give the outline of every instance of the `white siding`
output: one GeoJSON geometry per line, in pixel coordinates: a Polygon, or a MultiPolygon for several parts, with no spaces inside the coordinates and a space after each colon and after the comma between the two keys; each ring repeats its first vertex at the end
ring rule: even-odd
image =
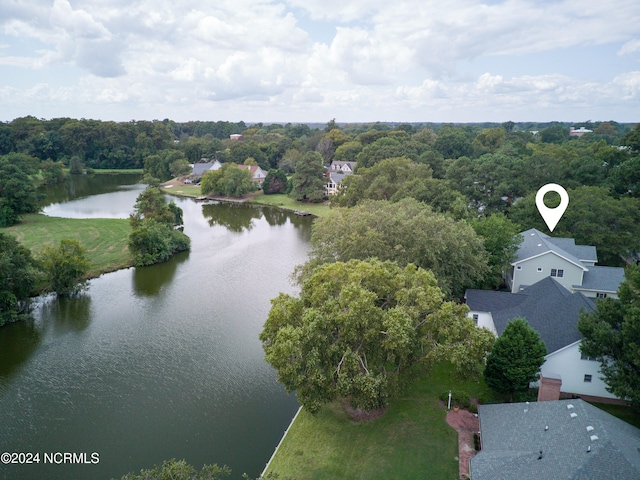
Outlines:
{"type": "Polygon", "coordinates": [[[599,373],[600,363],[595,361],[586,360],[582,360],[579,348],[580,342],[577,342],[562,349],[547,355],[546,360],[541,369],[542,374],[549,373],[553,373],[561,375],[562,381],[561,391],[581,395],[590,395],[608,398],[617,398],[606,390],[606,383],[600,378],[601,374],[599,373]],[[591,382],[584,382],[584,375],[591,375],[591,382]]]}
{"type": "Polygon", "coordinates": [[[513,272],[513,276],[512,293],[518,293],[522,285],[526,286],[530,286],[547,277],[551,276],[551,269],[563,269],[563,277],[553,277],[570,292],[573,285],[582,285],[583,277],[583,269],[575,264],[559,256],[553,252],[546,253],[520,262],[515,265],[513,272]]]}
{"type": "Polygon", "coordinates": [[[618,296],[616,292],[602,291],[586,290],[579,288],[574,288],[573,287],[572,292],[580,292],[586,296],[586,297],[593,298],[602,298],[597,296],[598,293],[602,293],[606,294],[606,298],[609,298],[618,299],[618,296]]]}
{"type": "Polygon", "coordinates": [[[478,315],[478,319],[477,326],[480,328],[485,328],[491,331],[496,337],[498,336],[497,332],[491,313],[489,312],[470,311],[467,316],[473,319],[474,315],[478,315]]]}

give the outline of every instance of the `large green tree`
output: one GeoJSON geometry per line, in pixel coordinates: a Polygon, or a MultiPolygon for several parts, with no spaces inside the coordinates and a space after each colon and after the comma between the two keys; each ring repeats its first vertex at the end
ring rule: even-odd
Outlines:
{"type": "Polygon", "coordinates": [[[471,226],[475,231],[483,240],[485,249],[488,254],[488,265],[490,270],[486,276],[482,287],[489,288],[495,288],[501,285],[504,277],[504,273],[516,256],[517,251],[522,241],[522,236],[518,234],[521,230],[521,227],[513,222],[502,213],[495,213],[487,217],[481,217],[471,221],[471,226]]]}
{"type": "Polygon", "coordinates": [[[515,393],[527,390],[530,383],[537,380],[539,371],[544,361],[547,350],[538,333],[530,327],[526,320],[522,318],[514,318],[507,326],[501,335],[496,341],[492,351],[488,356],[484,373],[484,379],[489,387],[499,392],[509,395],[512,402],[515,393]]]}
{"type": "Polygon", "coordinates": [[[35,285],[38,274],[38,267],[29,250],[20,244],[12,236],[0,233],[0,326],[19,319],[20,315],[26,313],[28,309],[29,297],[35,285]]]}
{"type": "Polygon", "coordinates": [[[59,246],[48,246],[43,249],[41,253],[41,261],[43,268],[48,275],[50,288],[61,296],[67,296],[75,294],[85,288],[87,280],[86,276],[90,267],[90,263],[85,254],[85,250],[76,239],[61,239],[59,246]]]}
{"type": "Polygon", "coordinates": [[[412,199],[404,199],[395,203],[387,201],[366,201],[352,208],[334,208],[326,217],[315,220],[312,232],[310,260],[302,270],[303,275],[321,263],[376,257],[382,260],[392,260],[403,266],[411,263],[433,271],[440,287],[449,296],[460,297],[466,288],[477,284],[488,272],[487,260],[488,256],[481,239],[466,222],[456,221],[445,215],[433,212],[429,206],[412,199]]]}
{"type": "Polygon", "coordinates": [[[216,195],[222,195],[232,197],[240,197],[254,190],[255,187],[251,179],[251,172],[247,169],[242,169],[235,164],[231,163],[226,163],[218,171],[207,171],[203,176],[201,183],[201,192],[206,195],[210,193],[216,195]]]}
{"type": "Polygon", "coordinates": [[[0,157],[0,228],[16,224],[22,214],[39,211],[39,202],[41,198],[37,192],[35,182],[30,176],[37,173],[37,160],[22,154],[12,153],[0,157]]]}
{"type": "Polygon", "coordinates": [[[640,265],[626,269],[626,278],[619,288],[619,299],[607,298],[596,302],[596,312],[583,313],[578,323],[578,327],[584,337],[581,344],[581,352],[601,362],[601,372],[607,385],[607,390],[620,398],[628,399],[636,409],[640,409],[640,265]]]}
{"type": "Polygon", "coordinates": [[[353,206],[364,200],[389,200],[394,202],[406,198],[414,198],[430,205],[434,210],[452,213],[457,219],[468,215],[467,203],[463,196],[448,183],[442,180],[432,178],[432,170],[428,165],[415,163],[409,158],[401,157],[381,160],[371,167],[363,167],[358,169],[357,175],[350,175],[343,179],[344,186],[332,201],[341,206],[353,206]]]}
{"type": "Polygon", "coordinates": [[[325,174],[322,156],[317,152],[306,152],[297,162],[295,168],[295,172],[292,178],[292,189],[289,195],[293,198],[299,201],[316,202],[321,201],[325,195],[324,187],[326,183],[326,179],[325,174]]]}
{"type": "Polygon", "coordinates": [[[167,204],[160,190],[156,187],[149,187],[138,196],[133,212],[130,216],[130,222],[132,229],[128,239],[128,246],[134,258],[134,262],[136,266],[148,265],[165,261],[177,252],[188,250],[190,246],[190,240],[188,236],[175,228],[182,223],[182,211],[175,203],[167,204]]]}
{"type": "Polygon", "coordinates": [[[317,412],[321,405],[339,399],[349,399],[353,407],[368,410],[386,407],[389,397],[399,392],[401,375],[418,362],[432,362],[444,359],[454,361],[462,373],[472,373],[491,348],[494,336],[486,330],[478,329],[466,315],[467,306],[443,301],[444,297],[432,273],[410,264],[403,268],[394,263],[373,259],[366,261],[354,260],[323,265],[303,281],[300,297],[283,294],[272,300],[272,307],[260,337],[269,363],[277,370],[279,381],[290,391],[296,391],[299,402],[311,412],[317,412]]]}

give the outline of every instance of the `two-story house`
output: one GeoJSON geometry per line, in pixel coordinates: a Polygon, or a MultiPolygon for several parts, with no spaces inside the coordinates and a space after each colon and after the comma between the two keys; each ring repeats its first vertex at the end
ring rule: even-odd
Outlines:
{"type": "Polygon", "coordinates": [[[530,285],[534,284],[547,277],[552,277],[571,292],[582,292],[585,296],[593,298],[617,297],[617,290],[620,284],[624,279],[624,269],[617,267],[596,266],[597,260],[596,247],[590,246],[576,245],[574,238],[561,238],[551,237],[535,229],[531,229],[521,233],[523,241],[517,253],[517,257],[511,264],[511,268],[506,277],[512,293],[518,292],[530,285]]]}

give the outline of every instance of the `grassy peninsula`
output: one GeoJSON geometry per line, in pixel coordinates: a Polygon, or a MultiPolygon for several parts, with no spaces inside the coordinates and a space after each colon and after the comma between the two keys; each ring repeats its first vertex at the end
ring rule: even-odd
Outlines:
{"type": "Polygon", "coordinates": [[[127,239],[131,229],[127,219],[76,219],[51,217],[40,214],[29,214],[24,216],[20,224],[2,229],[3,232],[8,233],[16,237],[18,241],[31,250],[37,256],[39,252],[44,246],[57,244],[64,238],[77,239],[86,250],[87,257],[92,264],[88,275],[92,278],[104,273],[132,266],[132,258],[127,246],[127,239]]]}

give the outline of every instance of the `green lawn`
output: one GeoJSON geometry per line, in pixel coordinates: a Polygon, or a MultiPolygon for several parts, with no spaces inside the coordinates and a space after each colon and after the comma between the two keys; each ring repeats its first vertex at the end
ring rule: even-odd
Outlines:
{"type": "Polygon", "coordinates": [[[127,238],[130,231],[130,226],[128,220],[120,219],[73,219],[53,217],[37,214],[31,214],[23,217],[21,224],[1,229],[0,232],[12,234],[25,246],[31,249],[36,257],[40,249],[45,245],[56,244],[63,238],[77,239],[87,251],[87,256],[91,263],[90,277],[132,265],[132,259],[127,247],[127,238]]]}
{"type": "Polygon", "coordinates": [[[169,188],[165,187],[161,187],[162,191],[166,193],[180,196],[193,197],[198,197],[202,196],[200,186],[194,185],[182,185],[180,186],[174,186],[169,188]]]}
{"type": "Polygon", "coordinates": [[[330,212],[330,206],[320,203],[304,203],[298,202],[284,194],[265,195],[261,193],[252,198],[253,203],[279,206],[286,209],[306,211],[320,217],[325,216],[330,212]]]}
{"type": "Polygon", "coordinates": [[[458,452],[457,432],[445,422],[445,410],[440,406],[439,395],[451,389],[463,390],[472,396],[487,396],[487,387],[482,383],[461,383],[451,380],[452,368],[446,364],[437,367],[417,380],[400,398],[392,399],[387,413],[382,418],[359,424],[353,423],[340,406],[325,407],[315,417],[305,411],[301,411],[270,465],[268,472],[275,472],[285,479],[290,477],[298,480],[313,479],[385,479],[400,478],[413,479],[454,480],[458,478],[458,463],[456,459],[458,452]]]}

